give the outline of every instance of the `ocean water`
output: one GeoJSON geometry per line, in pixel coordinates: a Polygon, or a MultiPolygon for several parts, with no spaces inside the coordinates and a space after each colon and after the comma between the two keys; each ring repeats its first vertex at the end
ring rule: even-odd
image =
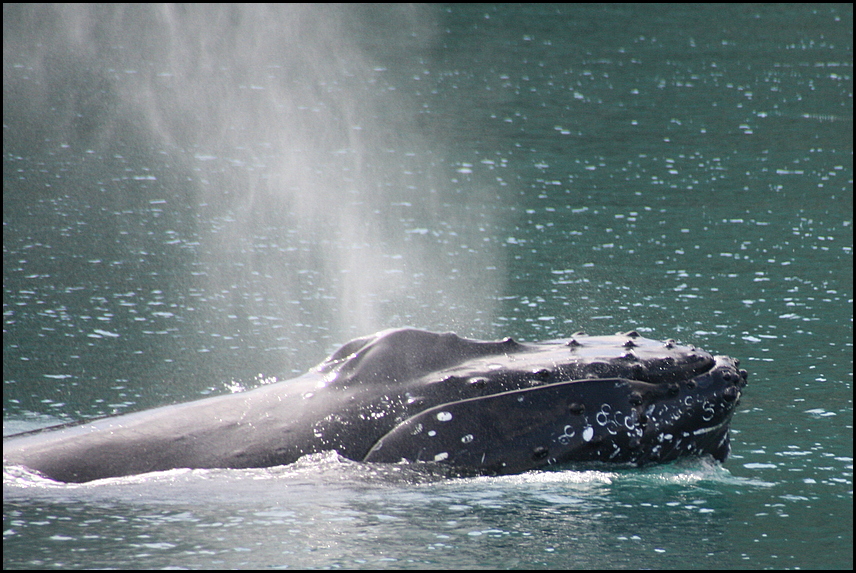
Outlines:
{"type": "Polygon", "coordinates": [[[4,5],[4,434],[246,389],[302,373],[350,338],[404,324],[480,338],[534,340],[631,330],[740,358],[751,377],[732,425],[732,457],[722,465],[701,459],[648,468],[575,468],[495,478],[446,479],[407,466],[368,466],[323,453],[282,468],[250,470],[183,470],[75,485],[51,483],[15,468],[4,468],[4,568],[155,567],[852,568],[852,189],[852,7],[848,5],[581,5],[374,7],[85,7],[4,5]]]}

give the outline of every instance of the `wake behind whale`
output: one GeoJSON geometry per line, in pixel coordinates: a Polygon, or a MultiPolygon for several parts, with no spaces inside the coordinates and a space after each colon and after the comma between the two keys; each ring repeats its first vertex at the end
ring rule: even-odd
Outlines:
{"type": "Polygon", "coordinates": [[[290,464],[305,455],[334,450],[352,460],[382,463],[435,462],[463,474],[511,474],[563,463],[592,461],[641,465],[671,461],[681,457],[709,455],[722,462],[730,454],[729,425],[748,377],[737,360],[670,341],[660,342],[629,332],[612,336],[589,336],[580,332],[567,339],[535,343],[465,339],[454,334],[405,328],[388,330],[348,342],[304,376],[248,391],[12,436],[4,440],[4,463],[24,466],[58,482],[79,482],[179,468],[251,468],[290,464]]]}

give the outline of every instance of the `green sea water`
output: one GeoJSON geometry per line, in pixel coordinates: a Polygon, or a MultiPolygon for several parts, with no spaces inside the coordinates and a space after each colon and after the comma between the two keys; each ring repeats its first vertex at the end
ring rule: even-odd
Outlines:
{"type": "Polygon", "coordinates": [[[536,472],[512,477],[440,480],[403,468],[375,468],[324,455],[272,470],[180,471],[76,486],[47,484],[12,471],[4,475],[4,567],[589,568],[852,568],[852,195],[852,5],[536,5],[312,6],[4,6],[3,306],[4,433],[231,392],[302,373],[350,338],[405,325],[487,339],[535,340],[631,330],[740,358],[751,377],[732,425],[732,457],[720,467],[702,459],[640,470],[536,472]]]}

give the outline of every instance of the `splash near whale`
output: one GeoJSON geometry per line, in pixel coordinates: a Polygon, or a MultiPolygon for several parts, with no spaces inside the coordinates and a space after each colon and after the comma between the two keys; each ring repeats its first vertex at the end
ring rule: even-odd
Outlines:
{"type": "Polygon", "coordinates": [[[179,468],[253,468],[290,464],[306,454],[335,450],[348,459],[372,463],[427,462],[442,464],[461,474],[512,474],[559,464],[591,461],[640,465],[667,462],[683,457],[709,455],[722,462],[730,453],[729,424],[748,379],[734,358],[712,355],[696,347],[647,339],[633,331],[612,336],[573,334],[571,338],[537,343],[473,340],[452,334],[406,328],[388,330],[348,342],[306,375],[244,392],[21,434],[4,439],[4,464],[22,465],[58,482],[79,482],[179,468]]]}

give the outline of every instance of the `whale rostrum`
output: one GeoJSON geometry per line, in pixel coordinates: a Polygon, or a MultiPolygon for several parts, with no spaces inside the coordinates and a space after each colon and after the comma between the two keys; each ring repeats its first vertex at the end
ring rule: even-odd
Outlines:
{"type": "Polygon", "coordinates": [[[382,463],[434,462],[462,474],[511,474],[563,463],[596,461],[639,465],[672,461],[680,457],[709,455],[722,462],[730,455],[729,425],[748,378],[734,358],[712,355],[696,347],[647,339],[633,331],[605,337],[575,333],[571,338],[535,343],[479,340],[409,328],[387,330],[348,342],[306,375],[247,391],[31,432],[4,439],[4,463],[24,466],[56,481],[77,482],[179,468],[234,468],[267,467],[291,463],[304,455],[332,450],[351,460],[382,463]]]}

